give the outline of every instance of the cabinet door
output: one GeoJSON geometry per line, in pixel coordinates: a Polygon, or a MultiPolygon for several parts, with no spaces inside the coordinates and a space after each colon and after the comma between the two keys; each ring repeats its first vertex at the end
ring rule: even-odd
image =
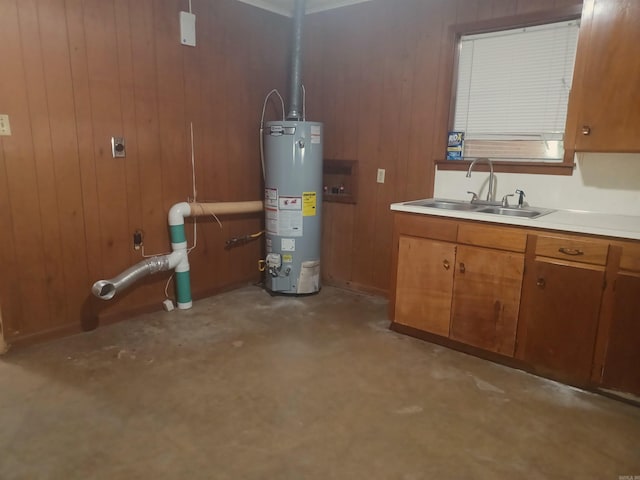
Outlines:
{"type": "Polygon", "coordinates": [[[605,359],[602,380],[603,386],[622,391],[640,395],[640,275],[626,274],[620,274],[615,281],[615,290],[613,315],[605,359]]]}
{"type": "Polygon", "coordinates": [[[514,354],[516,331],[524,266],[524,255],[516,253],[459,245],[457,250],[450,338],[481,348],[510,356],[514,354]]]}
{"type": "Polygon", "coordinates": [[[631,152],[640,151],[640,137],[637,132],[640,121],[640,61],[640,0],[587,0],[583,11],[584,21],[581,27],[578,55],[584,54],[584,69],[582,74],[576,69],[575,86],[578,103],[577,107],[578,115],[576,137],[576,150],[580,151],[631,152]]]}
{"type": "Polygon", "coordinates": [[[455,260],[455,245],[448,243],[407,236],[400,236],[399,243],[396,295],[395,322],[446,337],[449,333],[454,264],[455,260]]]}
{"type": "Polygon", "coordinates": [[[566,264],[536,260],[527,264],[523,286],[520,323],[517,345],[516,356],[533,366],[541,373],[571,383],[586,384],[590,376],[596,336],[600,305],[604,283],[604,268],[580,264],[566,264]]]}

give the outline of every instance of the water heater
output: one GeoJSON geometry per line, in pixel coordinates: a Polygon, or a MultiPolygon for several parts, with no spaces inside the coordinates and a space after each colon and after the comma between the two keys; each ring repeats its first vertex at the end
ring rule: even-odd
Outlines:
{"type": "Polygon", "coordinates": [[[309,294],[319,292],[321,285],[320,278],[322,194],[322,143],[323,133],[322,124],[317,122],[285,120],[267,122],[263,130],[265,173],[265,232],[266,236],[265,287],[272,292],[286,294],[309,294]]]}

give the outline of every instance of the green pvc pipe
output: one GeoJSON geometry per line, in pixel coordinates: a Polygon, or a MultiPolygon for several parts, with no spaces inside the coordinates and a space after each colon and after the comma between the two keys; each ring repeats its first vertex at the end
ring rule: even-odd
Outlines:
{"type": "Polygon", "coordinates": [[[176,283],[177,300],[178,304],[189,304],[192,300],[191,296],[190,281],[190,274],[189,271],[175,273],[176,283]]]}
{"type": "Polygon", "coordinates": [[[170,225],[170,231],[171,243],[177,244],[179,243],[186,242],[186,236],[184,227],[184,223],[179,225],[170,225]]]}
{"type": "MultiPolygon", "coordinates": [[[[192,301],[190,283],[190,275],[189,270],[183,271],[177,271],[177,267],[175,272],[176,286],[176,292],[178,307],[181,304],[190,304],[192,301]]],[[[184,244],[186,250],[186,237],[184,224],[170,225],[170,232],[171,242],[174,247],[177,244],[184,244]]]]}

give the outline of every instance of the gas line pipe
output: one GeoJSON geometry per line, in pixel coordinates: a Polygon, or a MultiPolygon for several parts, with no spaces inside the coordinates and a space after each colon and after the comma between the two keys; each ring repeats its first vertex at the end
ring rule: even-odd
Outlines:
{"type": "Polygon", "coordinates": [[[186,236],[184,226],[184,218],[191,217],[213,215],[217,216],[261,212],[264,208],[263,201],[246,201],[244,202],[236,202],[192,203],[183,202],[173,205],[169,211],[168,218],[172,251],[170,254],[156,256],[144,259],[111,279],[96,281],[92,288],[92,292],[95,296],[104,300],[108,300],[140,279],[151,274],[164,271],[175,270],[176,283],[177,305],[179,309],[189,309],[192,305],[189,266],[186,236]]]}

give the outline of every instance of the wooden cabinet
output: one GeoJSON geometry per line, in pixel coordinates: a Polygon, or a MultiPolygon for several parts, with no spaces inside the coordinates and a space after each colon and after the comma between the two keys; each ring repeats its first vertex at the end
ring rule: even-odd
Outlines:
{"type": "Polygon", "coordinates": [[[621,273],[616,277],[614,289],[614,303],[610,328],[608,334],[607,347],[603,366],[601,383],[603,387],[635,394],[640,396],[640,273],[621,273]]]}
{"type": "Polygon", "coordinates": [[[637,129],[640,122],[640,61],[640,2],[636,0],[585,0],[575,68],[567,122],[566,148],[570,150],[573,141],[576,151],[611,152],[640,152],[640,136],[637,129]]]}
{"type": "Polygon", "coordinates": [[[640,248],[640,242],[561,232],[549,232],[538,229],[497,225],[478,221],[449,219],[398,212],[394,216],[394,242],[395,246],[390,311],[393,329],[525,369],[541,375],[579,386],[640,395],[640,248]]]}
{"type": "Polygon", "coordinates": [[[446,337],[449,333],[455,250],[454,244],[407,236],[399,236],[396,293],[395,322],[414,328],[446,337]]]}
{"type": "Polygon", "coordinates": [[[610,294],[606,300],[601,319],[597,353],[594,363],[593,378],[594,382],[606,389],[630,393],[640,396],[640,329],[640,242],[617,242],[614,248],[612,275],[610,274],[612,286],[610,294]]]}
{"type": "Polygon", "coordinates": [[[576,384],[586,385],[589,380],[596,338],[600,305],[604,283],[604,268],[595,266],[541,258],[528,263],[523,285],[521,312],[516,357],[533,366],[536,372],[576,384]]]}
{"type": "Polygon", "coordinates": [[[394,323],[411,327],[421,331],[445,337],[486,350],[513,357],[524,260],[523,253],[503,251],[502,248],[524,248],[524,243],[519,236],[513,236],[508,228],[460,226],[457,236],[448,235],[448,242],[423,237],[433,235],[443,237],[442,229],[428,228],[429,220],[423,217],[414,217],[412,224],[405,215],[402,222],[396,221],[397,254],[395,292],[392,313],[394,323]],[[464,241],[486,247],[460,244],[464,241]],[[493,245],[499,248],[484,248],[493,245]]]}
{"type": "Polygon", "coordinates": [[[605,283],[605,268],[608,256],[609,244],[605,241],[585,239],[571,235],[530,235],[528,240],[526,270],[523,285],[521,309],[516,356],[534,368],[536,372],[575,384],[586,385],[590,380],[598,330],[600,311],[605,283]]]}
{"type": "Polygon", "coordinates": [[[457,251],[455,280],[454,285],[450,337],[455,340],[487,350],[513,357],[515,343],[524,261],[524,254],[459,245],[457,251]]]}

